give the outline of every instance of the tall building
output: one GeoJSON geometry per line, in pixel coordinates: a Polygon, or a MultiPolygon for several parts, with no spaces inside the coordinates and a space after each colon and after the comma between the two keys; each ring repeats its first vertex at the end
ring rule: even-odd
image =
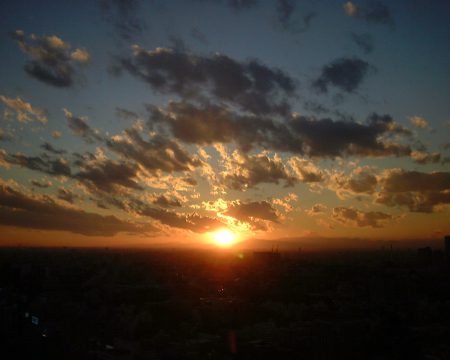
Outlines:
{"type": "Polygon", "coordinates": [[[445,253],[447,262],[450,262],[450,235],[448,235],[444,237],[445,247],[445,253]]]}

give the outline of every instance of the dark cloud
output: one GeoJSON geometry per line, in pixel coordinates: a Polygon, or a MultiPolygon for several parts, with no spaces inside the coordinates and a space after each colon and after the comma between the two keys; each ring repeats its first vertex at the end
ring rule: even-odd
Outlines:
{"type": "Polygon", "coordinates": [[[290,108],[285,99],[293,96],[296,88],[294,80],[279,69],[272,69],[254,60],[239,62],[221,54],[214,54],[208,57],[194,55],[163,48],[147,51],[137,46],[133,46],[133,56],[122,60],[122,65],[132,74],[140,78],[151,85],[153,89],[163,93],[174,93],[184,97],[199,97],[212,95],[217,99],[238,106],[243,110],[256,114],[289,114],[290,108]]]}
{"type": "Polygon", "coordinates": [[[110,138],[107,142],[108,148],[128,160],[134,160],[149,172],[153,173],[159,170],[166,172],[187,171],[195,167],[201,166],[201,162],[193,157],[183,149],[176,142],[158,135],[153,136],[147,141],[142,138],[139,131],[133,128],[124,130],[124,135],[110,138]]]}
{"type": "Polygon", "coordinates": [[[277,20],[284,30],[288,31],[294,34],[298,34],[306,31],[310,28],[312,20],[317,16],[317,13],[311,12],[306,13],[303,17],[299,18],[294,18],[293,14],[296,10],[297,2],[296,0],[276,0],[276,6],[277,20]]]}
{"type": "Polygon", "coordinates": [[[76,194],[69,190],[62,187],[61,186],[58,190],[57,196],[58,198],[67,202],[71,204],[73,204],[78,196],[76,194]]]}
{"type": "Polygon", "coordinates": [[[259,0],[227,0],[227,2],[232,9],[237,10],[249,9],[255,7],[259,2],[259,0]]]}
{"type": "Polygon", "coordinates": [[[182,206],[181,202],[177,199],[171,199],[163,194],[158,196],[152,201],[153,204],[158,205],[162,207],[180,207],[182,206]]]}
{"type": "Polygon", "coordinates": [[[262,183],[272,183],[277,184],[282,181],[284,182],[286,186],[292,186],[297,180],[294,176],[290,175],[287,170],[281,159],[275,157],[271,158],[265,154],[259,154],[255,155],[244,155],[239,159],[229,159],[229,163],[226,165],[230,168],[223,174],[225,185],[232,189],[239,190],[243,190],[254,187],[262,183]]]}
{"type": "Polygon", "coordinates": [[[250,225],[253,230],[267,230],[266,221],[278,223],[280,219],[275,209],[271,205],[271,204],[265,201],[244,203],[239,201],[235,201],[230,204],[224,215],[233,217],[242,223],[246,223],[250,225]]]}
{"type": "Polygon", "coordinates": [[[137,36],[141,35],[146,26],[145,22],[139,14],[142,5],[141,0],[99,0],[100,8],[105,19],[112,24],[120,37],[125,40],[129,40],[137,36]]]}
{"type": "Polygon", "coordinates": [[[367,119],[365,124],[349,120],[333,120],[328,118],[318,119],[314,117],[294,116],[288,122],[280,122],[263,116],[244,116],[234,113],[226,107],[213,105],[198,106],[183,102],[171,102],[165,110],[152,108],[150,118],[150,129],[156,124],[164,123],[168,125],[173,135],[183,142],[203,145],[217,143],[235,143],[242,150],[246,152],[256,147],[273,150],[318,157],[350,156],[354,155],[380,157],[385,156],[408,156],[411,152],[410,146],[399,144],[389,139],[396,136],[410,137],[411,132],[397,124],[389,115],[380,115],[373,113],[367,119]]]}
{"type": "Polygon", "coordinates": [[[72,131],[76,135],[82,138],[88,143],[91,144],[98,141],[102,141],[103,138],[100,135],[97,130],[92,129],[86,122],[87,119],[83,117],[78,117],[74,116],[69,110],[64,109],[65,116],[67,120],[68,126],[72,131]]]}
{"type": "Polygon", "coordinates": [[[4,142],[11,141],[15,138],[14,137],[13,135],[10,131],[0,128],[0,141],[6,141],[4,142]]]}
{"type": "Polygon", "coordinates": [[[49,181],[45,181],[31,180],[30,182],[34,187],[43,188],[48,188],[52,186],[52,183],[49,181]]]}
{"type": "Polygon", "coordinates": [[[324,205],[319,203],[318,204],[314,204],[310,209],[306,211],[308,215],[312,216],[316,216],[320,214],[323,214],[327,209],[328,208],[324,205]]]}
{"type": "Polygon", "coordinates": [[[190,35],[199,42],[204,45],[209,45],[208,39],[204,33],[196,27],[193,27],[190,32],[190,35]]]}
{"type": "Polygon", "coordinates": [[[333,179],[339,191],[343,190],[349,192],[353,194],[373,194],[376,190],[378,183],[377,177],[368,169],[360,168],[354,171],[350,176],[346,176],[341,174],[334,176],[333,179]]]}
{"type": "Polygon", "coordinates": [[[44,150],[53,154],[57,155],[61,155],[67,153],[67,151],[62,149],[57,149],[53,147],[50,143],[46,142],[44,142],[40,147],[44,150]]]}
{"type": "Polygon", "coordinates": [[[120,193],[120,187],[136,190],[142,190],[142,187],[138,184],[136,180],[139,169],[135,163],[131,162],[123,162],[107,159],[97,159],[93,161],[80,163],[80,170],[74,177],[93,189],[110,193],[120,193]]]}
{"type": "Polygon", "coordinates": [[[287,26],[291,17],[292,14],[295,9],[296,5],[296,1],[294,0],[277,0],[276,4],[276,8],[279,22],[285,26],[287,26]]]}
{"type": "Polygon", "coordinates": [[[381,138],[389,135],[398,134],[405,135],[409,135],[408,130],[396,124],[390,115],[379,115],[375,113],[368,117],[366,124],[363,124],[351,121],[335,121],[326,118],[318,120],[313,117],[309,117],[299,116],[294,118],[291,123],[293,130],[302,142],[302,151],[311,156],[316,156],[329,157],[350,155],[371,156],[405,156],[410,154],[411,150],[408,146],[387,141],[381,138]]]}
{"type": "Polygon", "coordinates": [[[450,172],[439,172],[425,173],[416,171],[396,170],[392,170],[387,172],[382,182],[383,187],[376,200],[379,203],[389,206],[407,206],[411,212],[424,212],[429,213],[434,211],[437,205],[441,205],[450,204],[450,172]]]}
{"type": "Polygon", "coordinates": [[[345,92],[350,93],[357,89],[372,68],[367,62],[357,58],[341,58],[335,60],[322,68],[321,74],[313,83],[313,88],[323,93],[328,92],[329,87],[333,86],[345,92]]]}
{"type": "Polygon", "coordinates": [[[422,164],[422,165],[426,164],[435,163],[439,163],[441,160],[441,155],[439,152],[431,153],[419,151],[414,151],[411,153],[411,157],[415,163],[422,164]]]}
{"type": "Polygon", "coordinates": [[[320,182],[324,180],[324,175],[322,171],[310,161],[296,157],[292,157],[288,162],[296,174],[298,180],[304,183],[313,183],[320,182]]]}
{"type": "Polygon", "coordinates": [[[20,153],[12,154],[8,154],[5,152],[0,152],[0,162],[2,161],[5,163],[22,167],[32,170],[41,172],[52,175],[60,176],[64,176],[71,177],[71,170],[70,166],[65,159],[61,158],[56,159],[48,156],[44,154],[41,156],[28,156],[20,153]]]}
{"type": "Polygon", "coordinates": [[[25,65],[25,70],[29,75],[42,82],[57,87],[71,87],[80,76],[79,71],[79,67],[89,61],[90,57],[89,53],[85,50],[80,48],[72,50],[69,44],[56,36],[40,36],[32,35],[27,39],[23,31],[18,30],[13,33],[13,37],[17,42],[22,51],[27,55],[29,59],[25,65]]]}
{"type": "Polygon", "coordinates": [[[352,17],[363,20],[369,23],[381,25],[386,25],[394,28],[395,23],[390,11],[388,7],[383,3],[379,1],[372,1],[366,4],[360,6],[349,1],[344,4],[344,9],[347,14],[352,17]]]}
{"type": "Polygon", "coordinates": [[[191,104],[183,102],[170,102],[167,108],[167,112],[162,112],[155,108],[151,115],[151,123],[164,122],[168,124],[173,135],[177,138],[186,143],[204,144],[210,144],[218,142],[223,143],[236,142],[243,150],[249,150],[255,145],[266,143],[272,134],[282,130],[282,126],[278,126],[271,120],[263,117],[247,116],[241,116],[232,112],[225,107],[210,105],[205,105],[201,107],[191,104]]]}
{"type": "Polygon", "coordinates": [[[373,37],[372,35],[367,33],[359,34],[352,33],[351,36],[352,41],[366,54],[368,54],[372,52],[374,47],[374,42],[373,37]]]}
{"type": "Polygon", "coordinates": [[[332,214],[332,218],[342,223],[360,227],[364,227],[368,226],[374,228],[379,228],[383,227],[385,221],[389,221],[395,219],[392,215],[381,212],[376,212],[372,211],[366,212],[360,211],[356,209],[343,207],[337,207],[333,209],[332,214]]]}
{"type": "MultiPolygon", "coordinates": [[[[16,190],[9,186],[2,184],[0,187],[0,224],[2,225],[33,229],[66,231],[89,236],[113,236],[120,232],[135,233],[144,233],[144,228],[138,226],[132,223],[121,220],[114,216],[103,216],[95,213],[91,213],[76,209],[64,207],[56,203],[50,197],[33,197],[16,190]]],[[[148,225],[145,229],[151,230],[148,225]]]]}
{"type": "Polygon", "coordinates": [[[192,231],[198,233],[208,232],[223,226],[223,224],[217,219],[200,215],[196,213],[190,214],[183,214],[159,208],[155,208],[148,205],[148,204],[138,200],[135,200],[131,205],[132,209],[141,216],[145,216],[157,220],[163,224],[168,226],[192,231]]]}
{"type": "Polygon", "coordinates": [[[394,26],[394,20],[392,16],[388,7],[383,3],[378,1],[370,2],[366,9],[362,9],[362,15],[365,20],[370,23],[385,25],[394,26]]]}
{"type": "Polygon", "coordinates": [[[139,119],[139,115],[135,112],[120,107],[116,107],[116,116],[117,116],[122,119],[131,121],[135,121],[139,119]]]}

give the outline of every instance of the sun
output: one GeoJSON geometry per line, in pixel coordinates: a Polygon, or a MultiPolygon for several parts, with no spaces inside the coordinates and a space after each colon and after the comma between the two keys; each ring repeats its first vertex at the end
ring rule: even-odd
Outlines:
{"type": "Polygon", "coordinates": [[[212,239],[214,240],[215,244],[219,246],[226,247],[233,245],[236,242],[237,236],[235,233],[228,229],[221,229],[212,233],[212,239]]]}

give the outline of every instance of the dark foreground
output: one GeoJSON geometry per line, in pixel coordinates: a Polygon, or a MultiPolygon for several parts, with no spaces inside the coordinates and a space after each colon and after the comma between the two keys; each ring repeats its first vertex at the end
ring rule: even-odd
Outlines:
{"type": "Polygon", "coordinates": [[[291,253],[279,255],[226,252],[79,250],[68,249],[61,250],[3,249],[0,253],[0,358],[7,359],[330,359],[450,359],[450,275],[443,252],[426,249],[400,252],[384,251],[360,253],[308,254],[291,253]]]}

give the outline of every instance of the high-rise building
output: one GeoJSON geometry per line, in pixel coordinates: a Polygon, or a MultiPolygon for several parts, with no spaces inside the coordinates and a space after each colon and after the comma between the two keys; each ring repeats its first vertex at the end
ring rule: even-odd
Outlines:
{"type": "Polygon", "coordinates": [[[450,262],[450,235],[448,235],[444,237],[445,247],[445,253],[447,262],[450,262]]]}

